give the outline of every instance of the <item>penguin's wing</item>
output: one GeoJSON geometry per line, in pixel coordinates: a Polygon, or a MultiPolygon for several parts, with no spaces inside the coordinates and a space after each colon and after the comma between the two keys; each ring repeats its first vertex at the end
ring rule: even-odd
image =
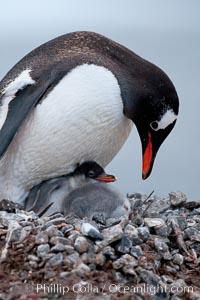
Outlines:
{"type": "Polygon", "coordinates": [[[3,124],[0,131],[0,160],[5,153],[8,147],[17,133],[21,125],[22,125],[26,118],[37,104],[40,101],[45,98],[48,93],[60,79],[64,76],[63,72],[57,74],[49,71],[49,74],[43,76],[33,83],[29,84],[22,88],[15,91],[13,95],[6,96],[4,93],[0,98],[0,123],[2,122],[3,124]],[[6,103],[7,101],[6,97],[11,97],[11,100],[6,103]],[[3,117],[5,120],[1,121],[3,117]]]}
{"type": "Polygon", "coordinates": [[[57,178],[48,180],[43,182],[32,188],[28,196],[25,201],[25,210],[31,211],[32,210],[39,215],[41,215],[45,213],[53,204],[53,203],[50,199],[51,194],[56,190],[58,190],[62,185],[65,180],[65,178],[61,177],[62,178],[57,178]]]}

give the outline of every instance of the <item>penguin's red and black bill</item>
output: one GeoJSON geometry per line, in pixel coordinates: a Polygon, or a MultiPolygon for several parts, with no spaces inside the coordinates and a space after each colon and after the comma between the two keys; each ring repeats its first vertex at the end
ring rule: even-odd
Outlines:
{"type": "Polygon", "coordinates": [[[95,178],[97,180],[103,182],[107,182],[107,183],[111,182],[115,182],[117,180],[115,176],[111,175],[104,173],[106,174],[102,174],[95,178]]]}
{"type": "Polygon", "coordinates": [[[148,133],[148,143],[144,152],[143,157],[142,174],[142,178],[145,179],[149,176],[152,168],[153,160],[153,153],[152,140],[151,135],[152,134],[148,133]]]}

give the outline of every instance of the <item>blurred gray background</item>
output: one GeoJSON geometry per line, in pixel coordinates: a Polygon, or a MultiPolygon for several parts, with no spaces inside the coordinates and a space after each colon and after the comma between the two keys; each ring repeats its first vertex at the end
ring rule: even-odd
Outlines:
{"type": "Polygon", "coordinates": [[[0,79],[20,59],[35,47],[59,35],[73,31],[86,30],[98,32],[124,45],[143,57],[160,66],[170,77],[175,85],[180,98],[180,115],[176,126],[159,151],[152,174],[145,182],[141,180],[141,147],[137,131],[134,129],[127,142],[107,168],[107,171],[114,174],[118,177],[118,181],[115,185],[125,193],[140,192],[150,193],[154,189],[156,194],[162,197],[166,197],[170,191],[180,190],[186,194],[190,200],[200,199],[200,184],[199,180],[200,160],[200,131],[198,122],[200,105],[200,0],[194,0],[112,0],[75,0],[71,1],[65,0],[38,0],[30,1],[20,0],[16,1],[8,0],[1,3],[0,29],[0,79]]]}

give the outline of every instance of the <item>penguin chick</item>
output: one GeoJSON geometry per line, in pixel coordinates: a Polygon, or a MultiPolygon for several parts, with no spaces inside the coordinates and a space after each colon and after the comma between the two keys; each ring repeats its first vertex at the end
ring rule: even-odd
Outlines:
{"type": "Polygon", "coordinates": [[[130,204],[128,199],[123,195],[117,189],[110,185],[108,185],[102,182],[96,182],[92,183],[89,183],[72,191],[64,200],[62,204],[62,210],[64,213],[64,215],[76,215],[82,218],[87,217],[92,219],[94,215],[99,214],[103,215],[105,219],[110,218],[119,218],[125,215],[128,215],[130,211],[130,204]]]}
{"type": "Polygon", "coordinates": [[[95,180],[103,182],[113,182],[117,180],[113,175],[109,175],[105,173],[104,169],[98,164],[94,161],[87,161],[81,164],[79,163],[74,172],[67,175],[45,181],[32,188],[25,202],[25,210],[32,210],[39,215],[46,213],[45,215],[50,215],[56,212],[63,212],[63,202],[69,194],[72,191],[86,184],[95,180]]]}

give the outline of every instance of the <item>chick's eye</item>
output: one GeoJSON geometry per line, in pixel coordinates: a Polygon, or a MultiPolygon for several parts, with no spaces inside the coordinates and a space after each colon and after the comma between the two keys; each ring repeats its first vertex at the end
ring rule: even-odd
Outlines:
{"type": "Polygon", "coordinates": [[[88,176],[90,177],[94,177],[95,176],[95,172],[91,170],[88,172],[88,176]]]}
{"type": "Polygon", "coordinates": [[[154,121],[150,123],[150,127],[154,130],[156,131],[158,128],[158,121],[154,121]]]}

